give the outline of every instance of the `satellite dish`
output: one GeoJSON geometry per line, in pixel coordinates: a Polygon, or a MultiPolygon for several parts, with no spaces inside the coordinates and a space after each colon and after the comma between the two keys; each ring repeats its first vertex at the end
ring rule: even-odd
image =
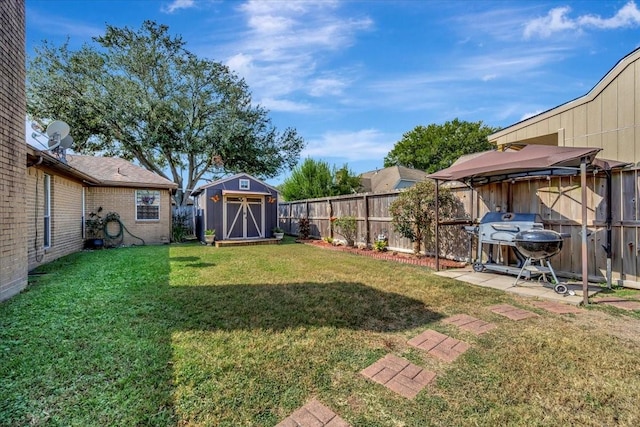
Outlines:
{"type": "Polygon", "coordinates": [[[46,129],[46,133],[50,138],[54,138],[57,134],[60,139],[64,138],[70,133],[70,128],[68,124],[62,121],[57,120],[52,122],[48,125],[46,129]]]}
{"type": "Polygon", "coordinates": [[[67,149],[71,147],[74,141],[71,135],[66,135],[60,142],[60,147],[64,149],[67,149]]]}

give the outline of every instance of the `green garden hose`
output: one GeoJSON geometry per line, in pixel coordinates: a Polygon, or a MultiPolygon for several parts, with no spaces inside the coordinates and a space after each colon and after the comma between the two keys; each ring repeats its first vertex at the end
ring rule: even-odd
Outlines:
{"type": "Polygon", "coordinates": [[[143,246],[147,243],[140,237],[134,235],[129,231],[121,220],[118,214],[114,212],[110,212],[105,216],[103,229],[105,237],[112,240],[120,239],[120,244],[122,243],[125,231],[132,237],[141,241],[143,246]],[[118,223],[118,229],[117,233],[113,234],[108,232],[108,227],[109,223],[118,223]]]}

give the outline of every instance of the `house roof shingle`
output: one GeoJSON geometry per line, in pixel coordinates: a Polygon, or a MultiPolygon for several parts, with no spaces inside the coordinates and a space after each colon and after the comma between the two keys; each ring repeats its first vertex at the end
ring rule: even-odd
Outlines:
{"type": "Polygon", "coordinates": [[[110,157],[99,157],[76,155],[72,155],[68,154],[66,157],[69,165],[74,168],[97,179],[103,185],[124,187],[143,186],[153,188],[166,188],[168,189],[177,188],[177,184],[155,173],[141,167],[137,166],[126,160],[120,158],[110,157]]]}
{"type": "Polygon", "coordinates": [[[427,173],[423,171],[402,166],[394,166],[386,168],[367,172],[360,175],[362,185],[364,192],[383,192],[396,190],[398,185],[402,181],[418,182],[426,180],[427,173]]]}

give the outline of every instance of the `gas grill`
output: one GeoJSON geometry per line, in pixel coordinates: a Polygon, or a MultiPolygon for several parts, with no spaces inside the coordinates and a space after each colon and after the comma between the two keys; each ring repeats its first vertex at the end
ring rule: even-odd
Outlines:
{"type": "Polygon", "coordinates": [[[490,212],[485,214],[477,225],[464,227],[466,232],[477,238],[477,256],[473,266],[474,271],[479,272],[487,270],[523,276],[530,279],[532,272],[522,269],[526,259],[516,248],[515,237],[519,232],[533,230],[540,230],[544,228],[540,215],[533,213],[490,212]],[[516,266],[510,265],[503,259],[502,246],[511,247],[518,261],[516,266]],[[487,252],[488,259],[483,262],[483,249],[487,252]],[[497,246],[497,256],[494,260],[494,246],[497,246]]]}

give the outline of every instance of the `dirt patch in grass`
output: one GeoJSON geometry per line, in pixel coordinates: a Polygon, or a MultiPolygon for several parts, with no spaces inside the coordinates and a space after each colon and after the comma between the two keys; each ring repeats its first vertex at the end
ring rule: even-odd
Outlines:
{"type": "MultiPolygon", "coordinates": [[[[327,249],[341,251],[383,260],[422,266],[430,268],[435,268],[435,258],[430,256],[418,255],[393,251],[386,251],[382,252],[369,249],[363,249],[331,244],[323,240],[298,240],[297,242],[327,249]]],[[[441,269],[458,268],[464,267],[467,263],[448,259],[440,258],[439,263],[441,269]]]]}
{"type": "MultiPolygon", "coordinates": [[[[640,345],[640,320],[629,316],[628,313],[619,313],[620,317],[612,317],[611,314],[598,310],[592,310],[574,317],[567,317],[567,321],[579,325],[585,329],[595,329],[605,331],[610,335],[631,343],[636,345],[640,345]]],[[[623,311],[618,309],[621,312],[623,311]]]]}

